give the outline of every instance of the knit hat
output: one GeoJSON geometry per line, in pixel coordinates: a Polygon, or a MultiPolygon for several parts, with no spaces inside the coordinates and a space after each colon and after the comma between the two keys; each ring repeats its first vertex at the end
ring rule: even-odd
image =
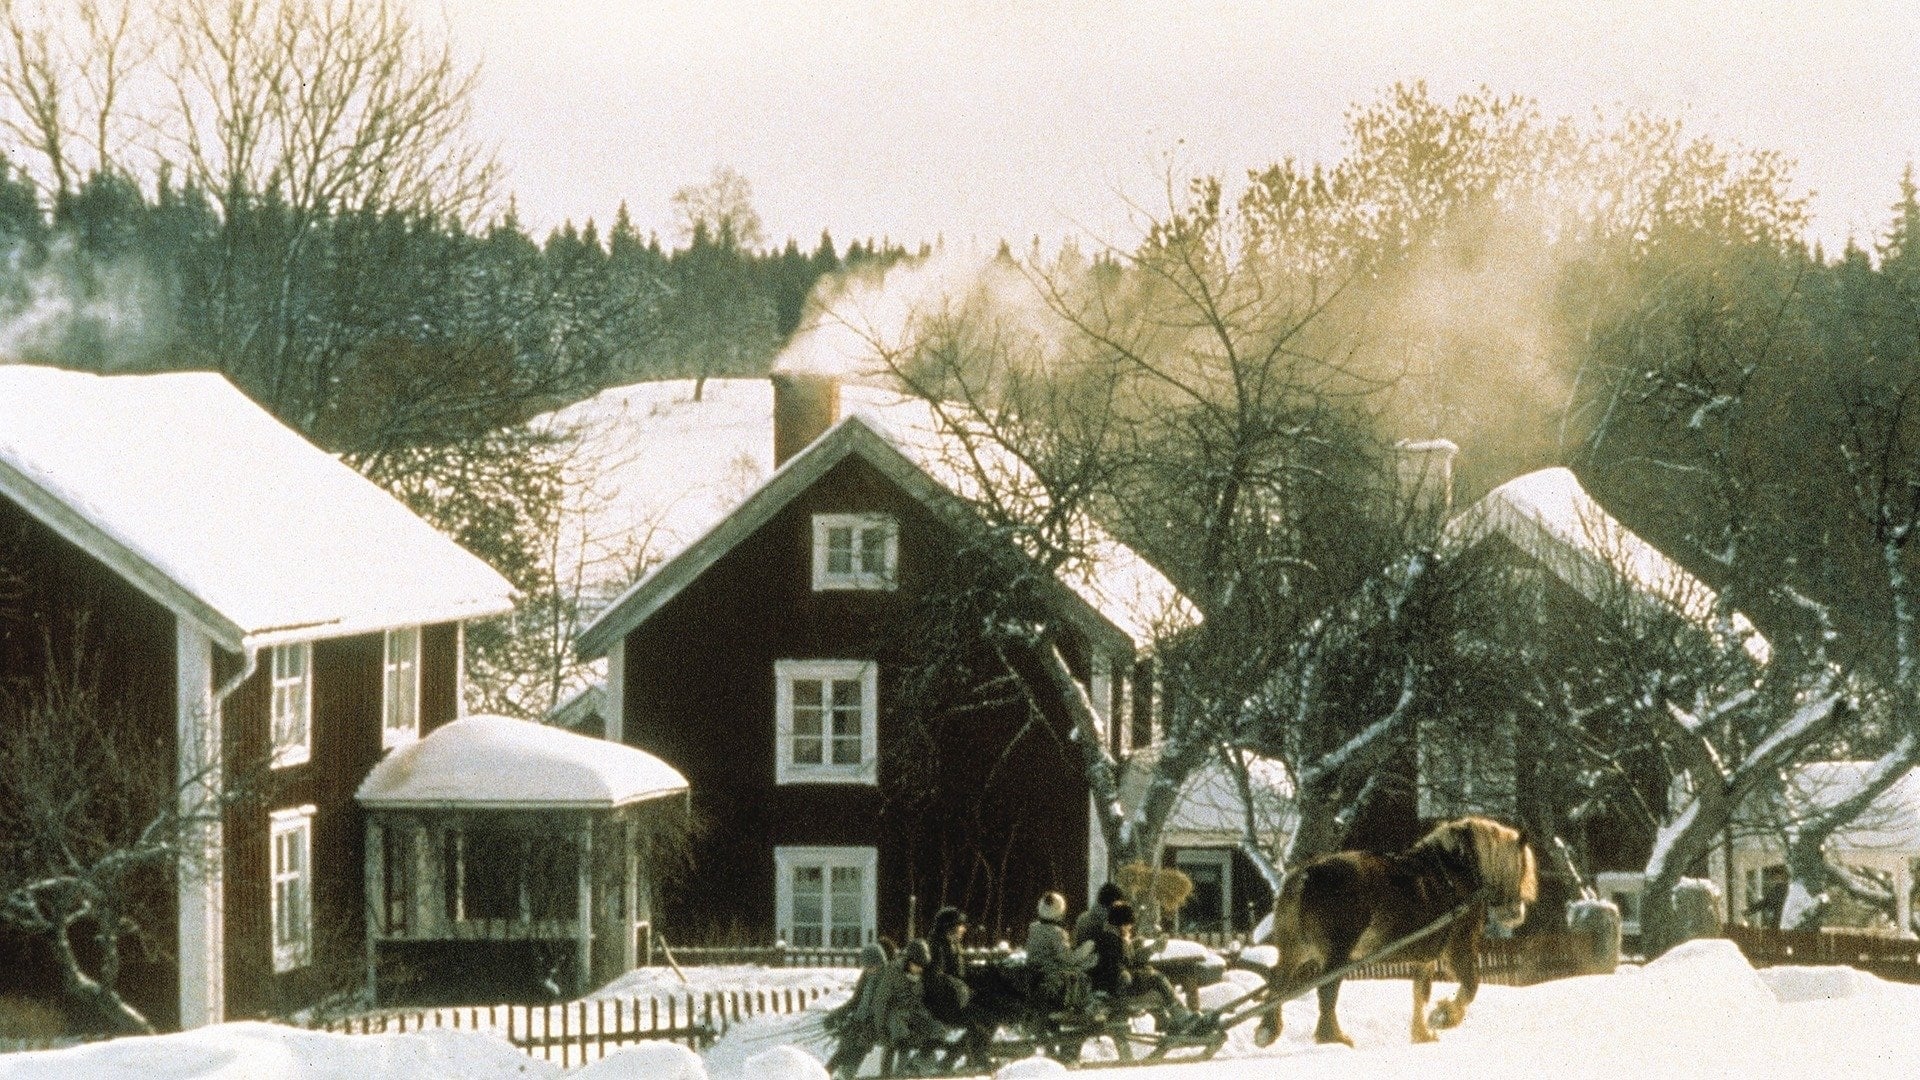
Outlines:
{"type": "Polygon", "coordinates": [[[1127,895],[1124,889],[1115,882],[1107,882],[1100,887],[1096,894],[1096,903],[1102,906],[1110,906],[1116,902],[1121,902],[1127,900],[1127,895]]]}
{"type": "Polygon", "coordinates": [[[964,912],[955,907],[949,906],[940,908],[933,919],[933,935],[942,936],[955,927],[968,925],[968,920],[964,912]]]}
{"type": "Polygon", "coordinates": [[[1135,913],[1133,907],[1124,900],[1117,900],[1108,907],[1107,924],[1117,927],[1133,925],[1135,921],[1135,913]]]}
{"type": "Polygon", "coordinates": [[[1066,902],[1064,896],[1057,892],[1048,892],[1041,897],[1037,906],[1037,914],[1042,919],[1054,921],[1058,921],[1064,918],[1066,913],[1066,902]]]}
{"type": "Polygon", "coordinates": [[[915,938],[904,947],[903,958],[905,963],[918,965],[924,968],[931,964],[931,951],[928,942],[923,939],[915,938]]]}

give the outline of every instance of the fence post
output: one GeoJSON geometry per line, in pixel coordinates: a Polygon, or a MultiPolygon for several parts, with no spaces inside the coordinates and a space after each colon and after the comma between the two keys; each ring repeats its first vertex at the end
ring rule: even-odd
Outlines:
{"type": "Polygon", "coordinates": [[[1575,975],[1613,973],[1617,968],[1621,953],[1622,921],[1617,904],[1604,900],[1578,900],[1569,904],[1567,914],[1568,928],[1575,938],[1572,961],[1575,975]]]}

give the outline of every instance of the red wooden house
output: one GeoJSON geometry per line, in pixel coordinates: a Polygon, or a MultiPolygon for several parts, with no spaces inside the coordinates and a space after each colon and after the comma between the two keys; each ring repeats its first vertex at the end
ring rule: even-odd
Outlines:
{"type": "Polygon", "coordinates": [[[1022,934],[1038,894],[1051,888],[1079,896],[1105,876],[1082,760],[1064,712],[1038,696],[1039,718],[1007,666],[1022,659],[983,631],[964,595],[1018,596],[1004,614],[1052,627],[1119,750],[1152,740],[1150,675],[1144,661],[1154,605],[1162,616],[1185,605],[1163,576],[1118,544],[1103,542],[1093,565],[1060,575],[1040,568],[958,494],[971,481],[949,469],[938,435],[903,432],[864,408],[840,418],[840,387],[819,376],[776,376],[768,433],[776,467],[744,500],[610,604],[579,637],[582,657],[607,657],[606,734],[673,762],[688,779],[698,838],[691,873],[664,897],[664,919],[681,940],[784,940],[795,945],[846,946],[923,931],[939,905],[958,904],[990,935],[1022,934]]]}
{"type": "MultiPolygon", "coordinates": [[[[512,589],[497,573],[416,517],[401,503],[267,414],[218,375],[201,373],[106,377],[22,365],[0,366],[0,570],[13,585],[0,593],[0,678],[10,693],[31,695],[57,658],[80,655],[106,706],[172,763],[180,800],[215,798],[226,808],[193,836],[206,857],[181,860],[160,926],[172,944],[173,960],[122,985],[131,1000],[163,1027],[283,1012],[358,970],[331,958],[362,956],[365,829],[354,790],[387,749],[410,742],[461,713],[463,622],[508,610],[512,589]]],[[[31,983],[39,974],[26,959],[0,966],[0,979],[31,983]]]]}

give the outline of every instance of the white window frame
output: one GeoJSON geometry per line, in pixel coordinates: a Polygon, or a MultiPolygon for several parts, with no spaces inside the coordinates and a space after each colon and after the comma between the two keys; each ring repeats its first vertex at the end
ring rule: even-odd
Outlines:
{"type": "Polygon", "coordinates": [[[282,973],[309,965],[312,959],[313,905],[312,823],[316,810],[313,804],[271,812],[269,833],[270,915],[274,972],[282,973]],[[298,865],[289,865],[283,856],[294,855],[298,865]]]}
{"type": "MultiPolygon", "coordinates": [[[[877,662],[861,660],[781,660],[775,662],[776,732],[776,784],[837,783],[877,785],[877,724],[877,662]],[[815,680],[823,684],[823,704],[830,704],[829,686],[835,681],[858,681],[861,687],[861,761],[851,764],[797,762],[794,755],[795,727],[795,683],[815,680]]],[[[830,759],[831,725],[823,722],[823,757],[830,759]]]]}
{"type": "Polygon", "coordinates": [[[280,768],[306,763],[312,758],[312,645],[308,642],[297,642],[272,647],[269,660],[271,768],[280,768]],[[293,729],[293,720],[298,718],[297,740],[293,729]]]}
{"type": "MultiPolygon", "coordinates": [[[[876,931],[878,849],[872,847],[849,847],[781,846],[774,849],[776,876],[776,929],[780,940],[793,944],[795,933],[793,876],[796,869],[819,868],[828,882],[834,869],[858,869],[861,874],[861,912],[860,945],[875,941],[876,931]]],[[[836,947],[831,943],[832,917],[832,894],[829,890],[823,911],[822,947],[836,947]]]]}
{"type": "Polygon", "coordinates": [[[422,638],[421,628],[416,626],[387,630],[383,644],[383,680],[382,747],[388,749],[409,744],[419,739],[422,638]],[[406,654],[396,657],[396,646],[406,654]]]}
{"type": "Polygon", "coordinates": [[[872,513],[815,514],[812,519],[812,588],[817,591],[855,590],[890,591],[896,588],[898,559],[898,525],[891,515],[872,513]],[[835,571],[829,568],[830,547],[829,540],[832,529],[850,529],[852,569],[845,571],[835,571]],[[868,567],[863,555],[865,534],[876,531],[882,532],[883,566],[868,567]]]}

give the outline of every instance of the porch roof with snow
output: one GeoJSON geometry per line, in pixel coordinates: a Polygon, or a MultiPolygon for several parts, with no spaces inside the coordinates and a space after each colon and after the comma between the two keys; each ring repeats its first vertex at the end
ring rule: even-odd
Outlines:
{"type": "MultiPolygon", "coordinates": [[[[984,536],[989,526],[964,496],[980,485],[976,473],[954,461],[953,450],[923,402],[924,424],[913,422],[915,403],[901,396],[859,388],[848,415],[731,506],[709,494],[652,500],[677,510],[677,530],[660,537],[669,549],[666,560],[612,601],[580,634],[576,651],[586,660],[605,656],[615,641],[643,622],[841,461],[858,455],[943,520],[963,531],[984,536]],[[687,500],[707,510],[705,529],[679,547],[672,547],[704,515],[687,509],[687,500]],[[860,408],[861,399],[884,408],[860,408]]],[[[1090,522],[1081,522],[1089,557],[1062,567],[1055,577],[1054,599],[1081,627],[1123,640],[1136,649],[1147,646],[1161,627],[1195,624],[1199,616],[1163,573],[1090,522]]],[[[756,446],[772,447],[770,389],[759,412],[767,419],[746,424],[756,446]]],[[[678,460],[711,459],[730,448],[712,445],[678,460]]],[[[646,489],[624,492],[620,499],[630,504],[649,502],[646,489]]]]}
{"type": "MultiPolygon", "coordinates": [[[[1188,775],[1162,827],[1162,841],[1177,846],[1234,846],[1251,825],[1256,834],[1269,841],[1289,836],[1295,825],[1294,787],[1284,764],[1268,757],[1250,756],[1245,759],[1247,790],[1253,800],[1250,808],[1237,777],[1217,758],[1210,758],[1188,775]]],[[[1122,775],[1119,793],[1122,809],[1130,813],[1144,800],[1161,747],[1142,748],[1131,757],[1122,775]]]]}
{"type": "Polygon", "coordinates": [[[0,364],[0,493],[232,652],[280,643],[490,616],[511,609],[513,589],[497,572],[423,521],[398,500],[273,417],[218,374],[201,372],[103,376],[21,364],[0,364]]]}
{"type": "MultiPolygon", "coordinates": [[[[1715,617],[1716,592],[1664,553],[1626,527],[1588,493],[1569,469],[1558,467],[1528,473],[1503,483],[1449,521],[1444,536],[1449,544],[1472,545],[1497,534],[1594,603],[1605,603],[1622,584],[1701,625],[1709,625],[1715,617]]],[[[1764,664],[1771,655],[1771,645],[1743,613],[1733,612],[1729,619],[1731,632],[1754,659],[1764,664]]]]}
{"type": "MultiPolygon", "coordinates": [[[[1830,849],[1837,854],[1885,853],[1889,855],[1920,856],[1920,769],[1910,771],[1872,802],[1866,811],[1829,839],[1830,849]]],[[[1843,801],[1860,791],[1875,761],[1813,761],[1793,768],[1787,778],[1784,805],[1776,808],[1771,815],[1787,821],[1822,806],[1829,806],[1843,801]]],[[[1777,846],[1777,840],[1771,832],[1743,835],[1734,842],[1744,848],[1777,846]]],[[[1748,821],[1749,827],[1758,828],[1762,822],[1748,821]]]]}
{"type": "Polygon", "coordinates": [[[493,715],[475,715],[442,726],[416,742],[393,751],[371,770],[356,792],[356,801],[370,809],[506,810],[511,809],[611,809],[687,791],[688,783],[676,769],[650,753],[622,744],[565,731],[534,722],[493,715]]]}

